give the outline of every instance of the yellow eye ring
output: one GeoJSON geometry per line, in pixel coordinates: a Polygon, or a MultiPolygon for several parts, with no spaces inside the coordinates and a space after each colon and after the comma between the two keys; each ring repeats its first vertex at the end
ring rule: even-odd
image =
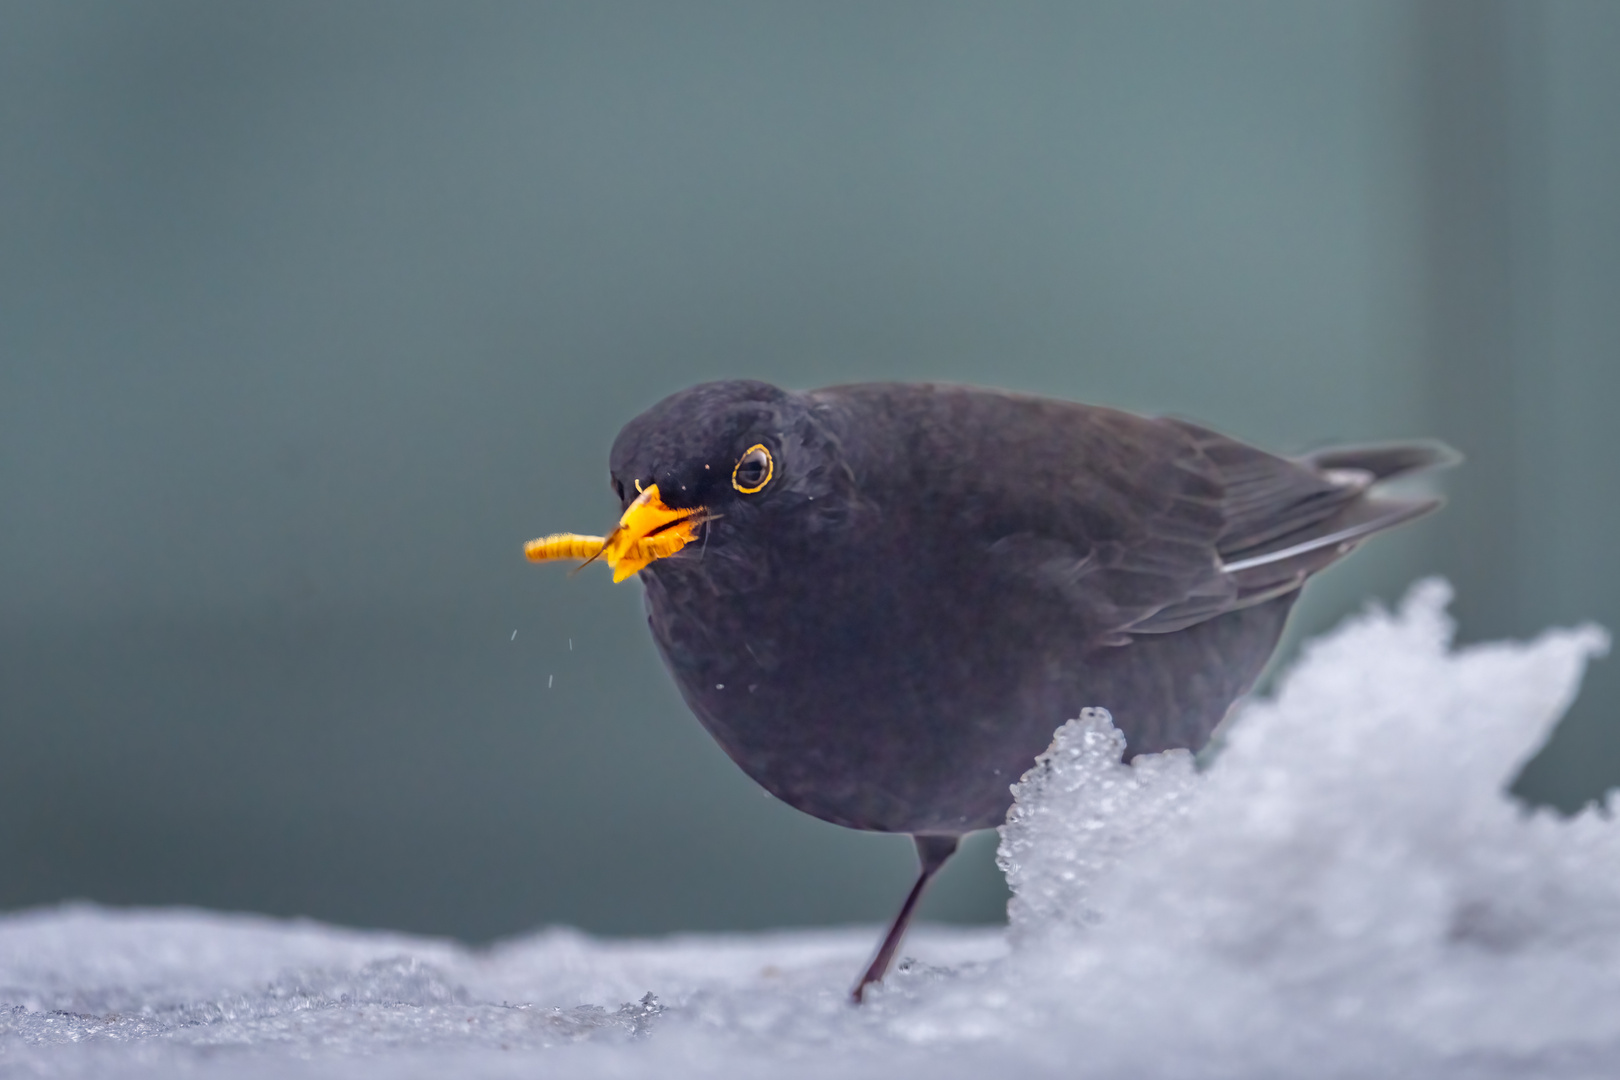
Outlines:
{"type": "Polygon", "coordinates": [[[746,451],[738,461],[732,472],[732,485],[738,491],[745,494],[753,494],[762,490],[770,481],[774,473],[774,461],[769,449],[762,444],[755,444],[746,451]]]}

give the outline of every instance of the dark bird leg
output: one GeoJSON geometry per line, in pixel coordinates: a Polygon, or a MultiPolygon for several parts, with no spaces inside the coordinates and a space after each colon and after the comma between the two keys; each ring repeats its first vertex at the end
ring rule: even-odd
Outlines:
{"type": "Polygon", "coordinates": [[[882,980],[891,964],[915,909],[928,883],[958,847],[959,837],[947,835],[914,835],[914,840],[920,865],[919,876],[891,924],[875,956],[852,992],[852,1000],[858,1004],[862,1001],[867,987],[882,980]]]}

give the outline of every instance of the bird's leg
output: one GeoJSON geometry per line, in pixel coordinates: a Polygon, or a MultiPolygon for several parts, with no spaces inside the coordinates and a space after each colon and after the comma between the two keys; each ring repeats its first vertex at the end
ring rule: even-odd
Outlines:
{"type": "Polygon", "coordinates": [[[862,1001],[867,987],[882,980],[893,960],[914,911],[928,883],[958,847],[959,837],[951,835],[913,835],[920,866],[919,876],[891,924],[874,957],[850,995],[857,1005],[862,1001]]]}

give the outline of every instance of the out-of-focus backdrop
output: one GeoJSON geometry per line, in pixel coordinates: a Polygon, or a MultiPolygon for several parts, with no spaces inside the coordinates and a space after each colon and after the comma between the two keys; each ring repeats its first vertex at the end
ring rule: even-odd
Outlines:
{"type": "MultiPolygon", "coordinates": [[[[556,921],[619,933],[884,919],[913,873],[906,840],[840,831],[766,798],[713,747],[672,691],[642,625],[640,585],[523,563],[521,541],[552,530],[602,531],[614,520],[605,453],[620,424],[666,393],[706,378],[749,375],[800,388],[866,378],[960,380],[1192,417],[1275,450],[1432,433],[1466,451],[1445,514],[1376,542],[1317,582],[1297,617],[1296,638],[1434,571],[1452,578],[1465,640],[1593,617],[1620,627],[1620,493],[1613,433],[1620,396],[1620,4],[1446,0],[1417,3],[478,3],[15,0],[0,7],[0,909],[70,898],[247,909],[485,939],[556,921]]],[[[1611,660],[1517,787],[1529,799],[1575,808],[1620,781],[1620,679],[1611,660]]],[[[988,838],[944,876],[925,917],[994,920],[1003,900],[988,838]]]]}

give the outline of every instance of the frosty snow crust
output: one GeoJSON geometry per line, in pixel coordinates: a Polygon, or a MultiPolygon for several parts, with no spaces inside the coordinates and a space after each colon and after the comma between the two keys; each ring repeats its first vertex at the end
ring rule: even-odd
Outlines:
{"type": "Polygon", "coordinates": [[[871,945],[866,929],[617,942],[554,930],[478,953],[433,940],[197,912],[115,912],[79,906],[0,917],[0,1076],[329,1076],[908,1075],[1600,1077],[1620,1076],[1620,828],[1597,808],[1570,819],[1525,811],[1502,791],[1572,701],[1586,662],[1608,645],[1598,628],[1551,631],[1531,642],[1451,650],[1444,584],[1416,586],[1396,615],[1375,608],[1310,646],[1273,698],[1244,708],[1222,753],[1201,773],[1183,751],[1120,762],[1124,741],[1101,709],[1070,722],[1018,787],[998,856],[1014,890],[1009,932],[923,930],[907,946],[926,961],[901,968],[864,1008],[846,1005],[846,971],[871,945]]]}
{"type": "Polygon", "coordinates": [[[1104,708],[1088,708],[1057,731],[1052,744],[1014,788],[1015,802],[1002,829],[997,861],[1014,895],[1009,904],[1010,938],[1022,947],[1032,938],[1074,930],[1102,919],[1091,894],[1108,872],[1130,852],[1184,821],[1197,788],[1192,755],[1184,749],[1137,757],[1128,767],[1121,762],[1127,742],[1104,708]]]}

